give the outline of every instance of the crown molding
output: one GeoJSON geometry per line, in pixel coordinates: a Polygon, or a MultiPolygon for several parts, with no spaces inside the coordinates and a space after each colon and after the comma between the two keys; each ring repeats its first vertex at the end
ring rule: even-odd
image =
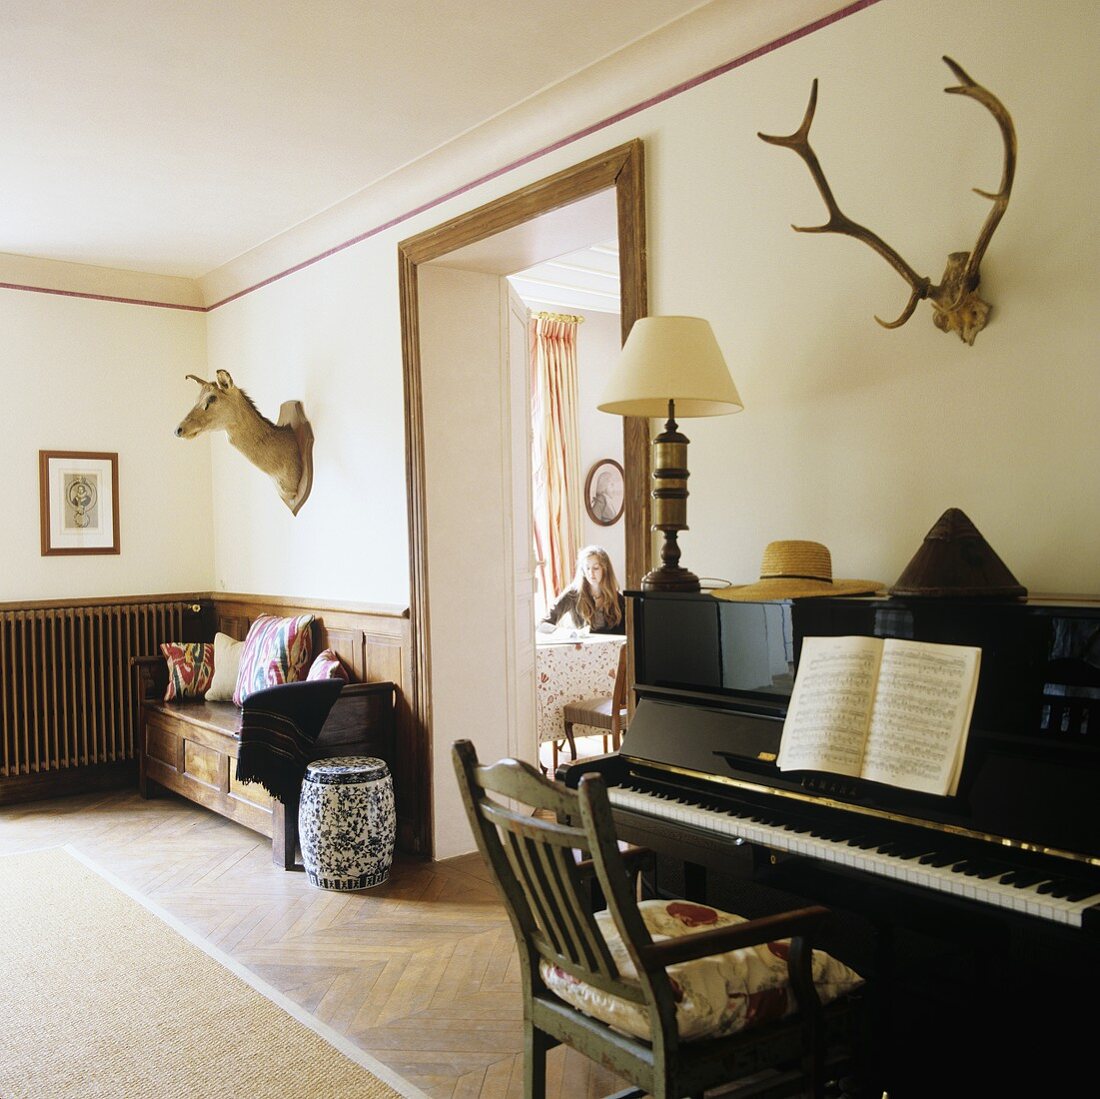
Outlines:
{"type": "Polygon", "coordinates": [[[879,2],[875,0],[712,0],[677,20],[534,95],[220,267],[195,280],[0,253],[0,288],[132,304],[206,312],[311,266],[536,161],[545,156],[879,2]]]}
{"type": "Polygon", "coordinates": [[[190,279],[106,268],[63,261],[0,253],[0,289],[13,290],[191,311],[206,311],[198,281],[190,279]]]}
{"type": "Polygon", "coordinates": [[[202,277],[199,281],[207,308],[214,308],[315,264],[587,136],[880,1],[876,0],[783,0],[716,0],[537,94],[379,180],[354,195],[202,277]]]}

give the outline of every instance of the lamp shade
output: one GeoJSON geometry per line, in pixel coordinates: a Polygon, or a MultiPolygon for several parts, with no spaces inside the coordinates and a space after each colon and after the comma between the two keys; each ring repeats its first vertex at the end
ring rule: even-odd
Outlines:
{"type": "Polygon", "coordinates": [[[663,417],[668,415],[668,401],[674,400],[676,417],[699,417],[727,414],[740,411],[743,406],[709,323],[703,318],[680,316],[656,316],[638,319],[633,325],[598,406],[601,411],[626,416],[663,417]]]}

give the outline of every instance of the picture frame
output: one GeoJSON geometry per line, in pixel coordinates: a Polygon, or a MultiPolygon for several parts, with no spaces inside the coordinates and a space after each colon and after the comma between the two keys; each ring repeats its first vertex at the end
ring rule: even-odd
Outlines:
{"type": "Polygon", "coordinates": [[[587,474],[584,491],[585,506],[589,518],[599,526],[612,526],[622,517],[625,501],[625,480],[623,467],[617,460],[605,458],[595,462],[587,474]]]}
{"type": "Polygon", "coordinates": [[[104,452],[39,451],[41,555],[120,554],[118,492],[118,453],[104,452]]]}

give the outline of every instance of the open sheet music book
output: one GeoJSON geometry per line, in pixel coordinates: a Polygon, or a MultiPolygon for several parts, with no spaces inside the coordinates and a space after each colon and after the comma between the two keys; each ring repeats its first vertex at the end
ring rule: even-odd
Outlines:
{"type": "Polygon", "coordinates": [[[819,770],[939,795],[956,794],[976,695],[981,649],[974,647],[856,636],[805,638],[777,758],[779,770],[819,770]]]}

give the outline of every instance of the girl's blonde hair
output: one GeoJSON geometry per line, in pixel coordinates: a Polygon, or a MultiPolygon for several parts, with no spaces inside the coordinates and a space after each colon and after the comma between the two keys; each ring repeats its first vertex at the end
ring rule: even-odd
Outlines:
{"type": "Polygon", "coordinates": [[[576,607],[577,614],[584,623],[591,623],[596,609],[602,612],[609,626],[618,625],[622,618],[619,601],[619,587],[610,558],[605,549],[595,544],[581,549],[578,554],[575,575],[571,586],[578,592],[576,607]],[[584,566],[591,557],[597,558],[603,569],[602,580],[598,591],[593,592],[584,574],[584,566]]]}

